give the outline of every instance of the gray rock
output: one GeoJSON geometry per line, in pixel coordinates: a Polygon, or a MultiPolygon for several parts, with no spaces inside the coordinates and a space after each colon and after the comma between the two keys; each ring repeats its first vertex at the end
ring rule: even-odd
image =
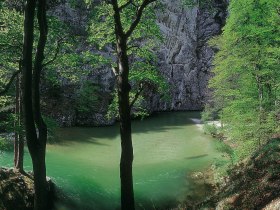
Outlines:
{"type": "Polygon", "coordinates": [[[221,0],[211,4],[201,7],[195,6],[191,8],[183,7],[180,0],[164,0],[165,10],[158,14],[158,23],[165,38],[165,40],[158,54],[160,71],[168,81],[170,88],[171,102],[160,101],[160,96],[152,96],[151,109],[155,111],[180,110],[201,110],[207,99],[208,94],[208,81],[211,75],[211,70],[214,53],[214,49],[208,46],[207,41],[214,36],[219,34],[225,22],[226,16],[227,3],[221,0]]]}

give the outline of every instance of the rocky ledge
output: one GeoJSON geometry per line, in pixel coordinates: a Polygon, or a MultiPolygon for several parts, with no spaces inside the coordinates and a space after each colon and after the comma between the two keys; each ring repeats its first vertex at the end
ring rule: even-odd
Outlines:
{"type": "MultiPolygon", "coordinates": [[[[33,185],[34,187],[33,181],[33,177],[31,173],[22,174],[12,169],[0,168],[0,210],[33,210],[33,204],[34,194],[33,185]]],[[[49,178],[48,181],[49,197],[53,204],[55,196],[54,189],[54,184],[49,178]]],[[[50,204],[49,210],[53,208],[50,204]]]]}

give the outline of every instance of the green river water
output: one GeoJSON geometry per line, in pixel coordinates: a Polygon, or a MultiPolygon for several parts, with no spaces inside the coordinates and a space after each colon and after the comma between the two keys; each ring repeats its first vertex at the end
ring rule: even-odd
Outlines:
{"type": "MultiPolygon", "coordinates": [[[[163,209],[163,206],[175,206],[180,202],[184,200],[186,193],[190,191],[193,187],[187,178],[189,173],[194,171],[198,171],[210,166],[213,161],[222,156],[215,150],[215,144],[212,138],[204,134],[199,126],[195,125],[191,118],[199,118],[199,112],[177,112],[175,113],[158,113],[147,119],[133,122],[134,166],[134,186],[137,209],[163,209]]],[[[67,128],[59,129],[57,136],[60,141],[58,143],[47,146],[47,173],[67,197],[59,205],[59,209],[72,210],[109,210],[119,209],[120,204],[119,169],[120,149],[119,130],[118,125],[109,127],[91,128],[67,128]]],[[[0,153],[0,166],[12,166],[12,153],[0,153]]],[[[31,170],[30,158],[26,152],[25,169],[31,170]]]]}

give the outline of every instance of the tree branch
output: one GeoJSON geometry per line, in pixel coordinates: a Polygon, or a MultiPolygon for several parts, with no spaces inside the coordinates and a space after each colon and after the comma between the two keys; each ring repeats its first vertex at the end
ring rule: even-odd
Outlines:
{"type": "Polygon", "coordinates": [[[138,93],[136,93],[134,98],[130,104],[129,108],[130,107],[131,110],[133,106],[139,97],[142,92],[144,88],[144,85],[141,83],[140,82],[139,88],[137,92],[138,93]]]}
{"type": "Polygon", "coordinates": [[[119,11],[121,11],[129,5],[132,4],[132,0],[129,0],[128,2],[123,5],[119,7],[119,11]]]}
{"type": "Polygon", "coordinates": [[[114,12],[115,28],[115,34],[118,35],[122,36],[124,35],[124,31],[122,26],[120,14],[120,10],[118,5],[118,1],[116,0],[111,0],[111,3],[113,7],[114,12]]]}
{"type": "Polygon", "coordinates": [[[6,43],[0,43],[0,47],[3,48],[1,47],[6,48],[14,48],[20,51],[21,52],[22,51],[22,47],[18,45],[14,45],[6,43]]]}
{"type": "Polygon", "coordinates": [[[52,63],[56,60],[58,55],[60,51],[61,45],[64,38],[63,36],[62,38],[60,38],[57,42],[57,44],[54,56],[53,58],[42,65],[42,67],[44,67],[52,63]]]}
{"type": "Polygon", "coordinates": [[[134,2],[132,1],[134,0],[128,0],[128,2],[123,5],[119,7],[119,10],[120,12],[124,9],[131,4],[132,5],[135,7],[139,7],[139,5],[138,5],[134,2]]]}
{"type": "Polygon", "coordinates": [[[126,38],[130,37],[133,32],[139,23],[141,19],[144,9],[151,3],[157,1],[155,0],[143,0],[143,2],[141,6],[139,8],[137,12],[135,20],[134,20],[129,29],[125,34],[126,38]]]}
{"type": "Polygon", "coordinates": [[[13,82],[16,77],[21,71],[22,70],[18,70],[14,72],[11,77],[8,83],[5,85],[4,90],[0,91],[0,96],[5,95],[3,94],[7,93],[11,86],[13,82]]]}

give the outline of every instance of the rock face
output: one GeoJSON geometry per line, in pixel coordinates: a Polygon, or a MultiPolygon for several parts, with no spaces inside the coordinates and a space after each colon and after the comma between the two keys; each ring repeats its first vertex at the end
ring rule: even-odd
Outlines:
{"type": "Polygon", "coordinates": [[[158,23],[165,38],[165,40],[158,55],[160,63],[159,64],[161,72],[169,82],[171,93],[171,102],[164,102],[160,101],[158,96],[153,97],[151,106],[153,110],[159,111],[166,110],[201,110],[204,104],[207,99],[208,91],[207,87],[208,81],[211,75],[211,67],[214,54],[214,50],[208,46],[207,41],[214,36],[219,34],[226,18],[227,2],[222,0],[218,1],[212,1],[204,5],[189,7],[183,7],[180,0],[164,0],[165,10],[158,15],[158,23]]]}
{"type": "MultiPolygon", "coordinates": [[[[214,49],[208,46],[207,41],[214,36],[220,33],[225,21],[227,13],[227,0],[208,0],[202,5],[195,4],[190,7],[182,5],[182,0],[162,0],[164,6],[164,10],[158,12],[158,23],[165,38],[160,49],[157,53],[159,62],[158,64],[161,74],[165,77],[169,84],[170,88],[170,101],[162,101],[159,95],[150,95],[150,98],[145,106],[147,107],[150,112],[156,111],[185,110],[201,110],[205,102],[207,101],[208,91],[207,87],[208,81],[211,76],[211,69],[214,52],[214,49]]],[[[83,114],[76,110],[74,106],[76,97],[75,90],[80,87],[74,87],[69,84],[65,84],[61,91],[59,99],[54,100],[50,99],[48,103],[47,114],[58,120],[59,124],[66,126],[80,125],[85,126],[93,126],[108,125],[114,123],[114,119],[108,120],[105,116],[108,105],[112,98],[110,96],[114,88],[115,80],[114,75],[110,68],[105,67],[97,70],[92,68],[90,75],[86,79],[92,83],[100,87],[99,96],[101,103],[98,107],[87,114],[83,114]]],[[[83,8],[71,9],[70,3],[65,2],[52,10],[62,18],[62,19],[72,25],[73,30],[75,34],[84,35],[85,31],[87,18],[83,8]]]]}

